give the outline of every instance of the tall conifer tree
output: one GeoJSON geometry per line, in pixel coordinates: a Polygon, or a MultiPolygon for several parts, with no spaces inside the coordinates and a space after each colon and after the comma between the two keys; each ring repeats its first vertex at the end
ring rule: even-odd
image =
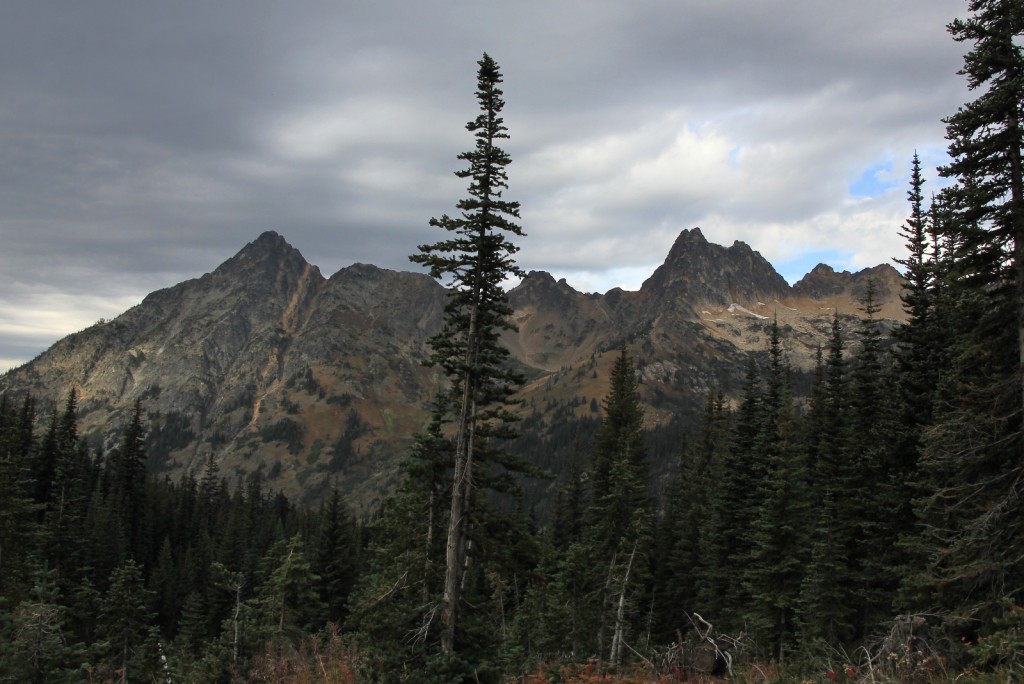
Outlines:
{"type": "Polygon", "coordinates": [[[1024,375],[1021,371],[1024,348],[1024,132],[1021,121],[1024,104],[1024,5],[1015,0],[969,0],[970,18],[953,21],[948,28],[955,40],[972,44],[960,72],[979,96],[946,119],[951,163],[939,171],[958,182],[944,193],[946,216],[942,219],[944,308],[950,330],[943,356],[945,369],[937,394],[935,425],[928,431],[920,471],[925,490],[915,503],[921,522],[920,547],[928,561],[920,583],[932,586],[931,600],[919,609],[961,618],[985,619],[998,610],[1001,598],[1024,596],[1024,507],[1019,485],[1024,479],[1024,403],[1024,375]]]}
{"type": "Polygon", "coordinates": [[[141,401],[137,400],[134,405],[131,418],[124,432],[121,448],[112,454],[116,460],[114,476],[113,506],[117,513],[127,552],[140,563],[147,561],[150,540],[146,537],[144,527],[145,522],[146,466],[145,433],[143,425],[143,411],[141,401]]]}
{"type": "Polygon", "coordinates": [[[883,348],[883,336],[876,317],[879,311],[874,280],[869,280],[863,303],[863,317],[860,326],[860,349],[851,365],[849,383],[848,432],[842,458],[847,472],[842,495],[848,499],[842,519],[853,526],[850,551],[851,569],[854,573],[851,596],[856,610],[855,624],[861,637],[888,618],[898,570],[896,543],[900,532],[906,529],[909,511],[901,497],[902,480],[910,474],[898,469],[894,453],[894,428],[891,377],[887,370],[889,359],[883,348]]]}
{"type": "Polygon", "coordinates": [[[514,418],[505,406],[521,379],[506,363],[508,352],[499,342],[500,332],[514,327],[509,321],[510,310],[502,285],[511,276],[522,276],[512,257],[519,250],[508,237],[524,235],[514,220],[519,216],[519,203],[503,199],[511,157],[497,144],[509,137],[501,115],[504,103],[499,85],[503,79],[496,62],[485,53],[479,62],[477,98],[482,113],[466,125],[476,140],[475,149],[458,155],[468,166],[455,175],[470,179],[469,196],[458,203],[459,216],[430,220],[431,225],[449,232],[450,237],[438,243],[421,246],[411,260],[429,267],[430,275],[450,285],[443,330],[431,339],[431,363],[441,367],[450,381],[456,432],[453,480],[447,538],[445,585],[441,601],[442,653],[454,653],[470,535],[470,519],[479,462],[484,455],[500,459],[501,455],[493,452],[492,440],[509,437],[514,418]]]}
{"type": "MultiPolygon", "coordinates": [[[[22,584],[32,543],[36,535],[36,517],[41,505],[34,502],[32,498],[33,485],[28,468],[32,439],[31,434],[31,418],[29,418],[27,438],[22,432],[23,418],[4,396],[0,398],[0,606],[4,597],[13,597],[21,593],[14,590],[22,584]]],[[[26,398],[23,410],[31,411],[30,399],[26,398]]]]}
{"type": "Polygon", "coordinates": [[[592,561],[603,576],[603,585],[600,591],[601,605],[597,639],[599,658],[607,652],[609,661],[618,664],[625,650],[625,639],[636,625],[636,619],[653,533],[650,501],[647,490],[648,468],[643,428],[644,415],[637,391],[638,387],[634,364],[624,344],[612,368],[609,393],[604,401],[605,418],[594,441],[592,461],[592,489],[587,538],[592,554],[592,561]]]}
{"type": "Polygon", "coordinates": [[[846,374],[845,344],[840,317],[837,311],[833,317],[827,357],[822,361],[820,390],[816,395],[808,417],[811,427],[820,430],[811,470],[808,501],[816,504],[813,514],[814,521],[808,547],[809,559],[802,583],[798,621],[801,637],[809,645],[815,643],[848,643],[854,635],[852,573],[850,556],[856,534],[855,525],[848,513],[853,499],[846,493],[860,475],[846,463],[844,446],[847,434],[846,423],[848,416],[848,381],[846,374]]]}
{"type": "Polygon", "coordinates": [[[370,542],[365,565],[350,599],[348,626],[355,628],[366,642],[372,645],[382,670],[392,673],[396,680],[407,671],[422,671],[428,658],[440,649],[438,601],[444,582],[445,533],[448,524],[444,518],[450,507],[452,440],[446,436],[442,403],[437,402],[426,430],[417,433],[409,458],[401,465],[406,475],[395,494],[387,499],[377,519],[367,529],[370,542]]]}
{"type": "MultiPolygon", "coordinates": [[[[981,277],[1007,291],[1006,296],[1016,301],[1012,308],[1015,325],[1018,368],[1024,361],[1024,149],[1024,48],[1020,45],[1024,31],[1024,6],[1016,0],[971,0],[968,4],[972,16],[964,20],[958,19],[949,24],[949,31],[957,42],[972,41],[974,47],[966,54],[961,74],[966,75],[970,90],[985,88],[981,95],[946,119],[950,155],[954,160],[940,171],[958,180],[963,243],[960,258],[975,263],[981,277]]],[[[1020,394],[1024,377],[1017,379],[1020,394]]]]}
{"type": "Polygon", "coordinates": [[[739,405],[732,419],[729,442],[713,477],[719,484],[709,493],[708,514],[700,539],[706,570],[705,580],[698,592],[700,613],[725,632],[742,629],[750,599],[742,580],[744,570],[747,566],[752,542],[752,526],[759,503],[757,489],[764,476],[763,464],[754,456],[758,425],[763,408],[763,392],[759,367],[751,355],[746,373],[739,405]]]}
{"type": "Polygon", "coordinates": [[[807,481],[804,455],[797,446],[788,364],[782,347],[781,332],[776,318],[769,328],[768,363],[762,409],[751,456],[764,476],[755,485],[757,501],[751,523],[749,560],[744,569],[743,581],[753,601],[746,611],[752,628],[770,647],[773,657],[784,663],[795,629],[795,615],[806,559],[805,555],[804,522],[807,517],[800,494],[807,481]]]}
{"type": "Polygon", "coordinates": [[[319,578],[320,599],[326,608],[327,621],[341,624],[347,612],[346,604],[356,577],[358,553],[355,522],[336,482],[326,502],[321,508],[319,515],[319,529],[312,555],[313,571],[319,578]]]}
{"type": "Polygon", "coordinates": [[[922,189],[924,184],[919,157],[915,152],[912,163],[910,186],[907,196],[910,207],[910,213],[900,234],[906,241],[907,257],[894,260],[905,268],[906,283],[901,298],[908,322],[895,331],[898,342],[896,358],[902,412],[901,418],[906,433],[901,445],[904,458],[911,467],[916,459],[922,426],[930,422],[938,371],[937,360],[938,333],[935,312],[936,248],[931,239],[930,214],[925,208],[922,189]]]}

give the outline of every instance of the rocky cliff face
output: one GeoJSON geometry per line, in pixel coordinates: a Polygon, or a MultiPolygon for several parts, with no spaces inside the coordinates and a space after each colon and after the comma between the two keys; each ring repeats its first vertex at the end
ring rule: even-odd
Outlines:
{"type": "Polygon", "coordinates": [[[80,406],[84,418],[102,409],[123,409],[125,403],[141,396],[152,410],[163,412],[173,410],[199,420],[199,427],[239,423],[239,415],[252,410],[251,398],[257,388],[273,382],[280,374],[289,349],[310,314],[312,303],[325,283],[319,272],[277,234],[267,233],[209,274],[151,294],[143,302],[112,321],[101,323],[63,339],[35,361],[4,376],[4,385],[45,397],[75,386],[83,391],[80,406]]]}
{"type": "Polygon", "coordinates": [[[640,292],[648,306],[650,315],[658,315],[666,306],[679,305],[688,306],[696,310],[700,307],[729,305],[735,302],[768,302],[788,297],[791,293],[787,283],[762,256],[740,241],[727,248],[708,242],[698,228],[682,231],[665,261],[643,285],[640,292]]]}
{"type": "Polygon", "coordinates": [[[841,308],[848,303],[854,303],[858,305],[866,299],[870,283],[875,287],[875,300],[882,308],[879,315],[884,318],[901,320],[904,315],[900,296],[903,286],[902,276],[890,265],[881,265],[863,270],[854,274],[847,271],[837,272],[827,265],[819,264],[792,287],[794,297],[821,302],[832,302],[841,308]]]}
{"type": "MultiPolygon", "coordinates": [[[[93,442],[114,444],[135,400],[141,398],[149,416],[151,466],[174,475],[199,469],[208,457],[217,458],[222,473],[236,480],[258,471],[291,496],[314,500],[337,478],[356,503],[371,507],[392,484],[396,463],[424,419],[430,399],[443,384],[438,372],[421,365],[428,352],[427,339],[440,329],[446,292],[428,276],[354,264],[326,279],[277,233],[265,233],[209,274],[154,293],[121,316],[65,338],[30,363],[0,377],[0,391],[16,396],[30,391],[42,406],[55,405],[72,389],[79,394],[80,428],[93,442]]],[[[527,410],[559,405],[580,416],[589,414],[588,402],[605,396],[608,368],[623,340],[635,351],[651,425],[691,415],[711,387],[736,388],[748,354],[764,352],[768,319],[777,318],[784,329],[791,361],[798,368],[810,368],[816,346],[825,341],[834,313],[855,314],[870,279],[885,317],[901,318],[900,276],[887,265],[853,274],[819,266],[792,288],[755,252],[739,241],[728,248],[708,243],[698,228],[682,232],[666,259],[639,291],[584,294],[542,272],[533,272],[508,294],[518,331],[505,334],[505,342],[529,380],[522,393],[527,410]]]]}

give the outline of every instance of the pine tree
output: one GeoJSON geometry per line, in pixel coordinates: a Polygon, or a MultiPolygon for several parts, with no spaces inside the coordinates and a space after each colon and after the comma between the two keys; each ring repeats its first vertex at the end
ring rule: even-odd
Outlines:
{"type": "Polygon", "coordinates": [[[165,536],[150,575],[149,586],[155,597],[154,606],[158,623],[164,635],[173,638],[181,606],[181,602],[178,590],[178,571],[170,538],[165,536]]]}
{"type": "Polygon", "coordinates": [[[216,527],[223,509],[223,495],[227,487],[219,475],[219,466],[212,454],[207,457],[202,476],[199,482],[196,501],[195,519],[198,524],[197,529],[202,532],[212,533],[216,527]]]}
{"type": "Polygon", "coordinates": [[[21,415],[8,401],[5,394],[0,400],[0,607],[3,598],[23,595],[23,579],[27,574],[29,557],[37,537],[37,517],[41,506],[32,500],[33,485],[28,467],[32,441],[31,432],[31,417],[32,411],[30,399],[26,398],[21,415]],[[23,432],[26,409],[29,416],[28,420],[27,435],[23,432]]]}
{"type": "Polygon", "coordinates": [[[942,278],[945,324],[949,330],[937,395],[934,426],[928,431],[919,471],[923,489],[915,504],[921,523],[918,547],[928,563],[918,582],[933,589],[918,610],[984,621],[999,613],[1001,598],[1024,595],[1024,510],[1019,488],[1024,475],[1022,360],[1024,356],[1024,174],[1021,111],[1024,106],[1024,52],[1020,46],[1024,28],[1024,6],[1013,0],[970,0],[970,17],[948,25],[954,40],[972,43],[961,72],[971,89],[983,91],[946,120],[951,163],[939,172],[958,181],[944,195],[942,278]]]}
{"type": "Polygon", "coordinates": [[[508,138],[501,114],[504,103],[499,85],[503,80],[497,63],[485,53],[479,62],[477,98],[482,114],[466,125],[477,141],[474,149],[458,156],[469,165],[455,175],[470,179],[469,197],[458,202],[459,217],[444,216],[429,223],[450,233],[452,237],[431,245],[422,245],[411,260],[429,267],[430,275],[451,285],[442,332],[431,338],[431,363],[441,367],[451,382],[456,432],[452,494],[447,537],[445,584],[441,602],[442,653],[454,653],[470,535],[469,524],[479,461],[491,440],[512,436],[509,428],[515,417],[504,407],[521,378],[507,366],[508,351],[499,344],[499,332],[515,327],[507,320],[511,313],[502,285],[508,277],[523,274],[512,259],[518,248],[508,239],[508,235],[522,236],[522,229],[511,221],[519,216],[519,203],[503,199],[511,157],[497,145],[500,140],[508,138]]]}
{"type": "Polygon", "coordinates": [[[909,465],[913,466],[919,446],[921,427],[929,424],[938,372],[936,361],[936,346],[938,342],[935,313],[935,280],[936,272],[934,248],[929,240],[929,214],[924,209],[922,188],[924,184],[919,157],[915,152],[912,164],[910,189],[907,194],[911,212],[901,233],[906,241],[908,257],[895,260],[904,267],[906,284],[901,296],[908,322],[895,331],[898,344],[896,357],[902,412],[901,421],[906,429],[906,435],[901,448],[909,465]]]}
{"type": "Polygon", "coordinates": [[[444,576],[446,513],[450,507],[451,465],[452,451],[451,439],[445,436],[444,403],[438,399],[425,430],[417,434],[409,457],[402,465],[405,476],[395,494],[386,500],[377,518],[368,527],[369,544],[365,566],[350,597],[348,627],[355,629],[364,643],[372,644],[382,680],[398,680],[402,673],[425,670],[428,656],[440,650],[438,615],[444,576]]]}
{"type": "Polygon", "coordinates": [[[196,592],[191,592],[185,597],[182,607],[181,614],[177,622],[177,630],[176,643],[180,652],[191,655],[197,653],[208,636],[210,631],[209,620],[209,612],[205,605],[202,595],[196,592]]]}
{"type": "MultiPolygon", "coordinates": [[[[76,439],[75,434],[65,436],[62,441],[60,414],[55,410],[51,415],[45,431],[37,449],[34,450],[31,466],[32,478],[35,484],[34,491],[34,498],[37,503],[45,505],[49,503],[53,486],[57,474],[58,462],[61,456],[61,442],[69,438],[76,439]]],[[[65,407],[65,413],[75,411],[76,401],[74,390],[69,394],[65,407]]]]}
{"type": "Polygon", "coordinates": [[[145,647],[152,618],[149,607],[153,598],[143,582],[142,569],[130,558],[124,565],[114,571],[110,579],[110,587],[105,596],[100,611],[100,636],[110,646],[106,660],[110,665],[111,673],[117,676],[117,681],[123,682],[147,679],[153,654],[147,653],[145,647]]]}
{"type": "Polygon", "coordinates": [[[704,556],[702,535],[708,533],[707,524],[710,494],[728,448],[731,413],[720,390],[707,395],[702,420],[695,440],[686,443],[665,493],[657,528],[655,562],[655,587],[652,605],[656,633],[661,643],[669,643],[690,626],[686,614],[698,609],[698,589],[708,581],[707,563],[704,556]]]}
{"type": "Polygon", "coordinates": [[[845,445],[848,433],[848,380],[846,372],[845,345],[840,316],[837,311],[833,316],[828,355],[821,365],[820,388],[816,387],[807,421],[811,433],[816,436],[813,455],[809,456],[808,504],[813,504],[808,563],[802,583],[798,619],[800,636],[808,645],[825,643],[834,645],[851,643],[856,631],[853,601],[853,575],[850,555],[856,533],[853,522],[846,517],[851,502],[849,478],[859,476],[846,460],[845,445]]]}
{"type": "Polygon", "coordinates": [[[552,505],[549,538],[553,549],[558,552],[564,552],[571,543],[578,541],[581,537],[584,529],[584,513],[586,509],[586,474],[581,462],[580,444],[578,438],[574,443],[573,448],[564,477],[566,482],[556,493],[552,505]]]}
{"type": "MultiPolygon", "coordinates": [[[[1024,51],[1019,43],[1024,31],[1024,6],[1015,0],[970,0],[969,9],[974,15],[965,20],[958,19],[949,24],[949,31],[957,42],[973,41],[973,48],[966,54],[961,75],[966,75],[969,89],[988,88],[977,99],[963,106],[953,115],[945,119],[951,164],[939,170],[944,176],[957,178],[960,183],[954,188],[961,201],[963,241],[960,257],[976,264],[982,277],[1009,289],[1006,296],[1015,300],[1014,311],[1018,368],[1024,361],[1024,163],[1022,159],[1024,94],[1024,51]]],[[[1018,378],[1019,390],[1024,378],[1018,378]]]]}
{"type": "Polygon", "coordinates": [[[132,416],[124,432],[120,450],[113,452],[114,467],[113,490],[111,494],[127,552],[140,563],[148,560],[150,543],[144,527],[146,519],[146,507],[145,503],[146,465],[145,432],[142,424],[143,412],[141,401],[137,399],[133,407],[132,416]]]}
{"type": "Polygon", "coordinates": [[[609,392],[603,403],[605,416],[592,447],[591,505],[587,513],[588,527],[584,537],[595,569],[600,572],[597,596],[600,600],[598,631],[596,636],[598,656],[618,665],[623,657],[625,640],[637,629],[653,534],[651,504],[648,492],[648,467],[643,424],[643,409],[639,400],[635,367],[627,347],[623,345],[611,371],[609,392]]]}
{"type": "Polygon", "coordinates": [[[85,445],[79,440],[76,421],[77,399],[75,390],[70,390],[62,413],[53,415],[38,451],[33,474],[36,479],[36,501],[43,504],[42,517],[43,553],[45,558],[58,572],[63,586],[71,586],[80,578],[84,569],[82,563],[83,541],[84,537],[82,527],[87,514],[88,502],[97,476],[85,445]],[[49,478],[45,483],[39,478],[49,478]]]}
{"type": "Polygon", "coordinates": [[[850,559],[854,575],[856,623],[861,637],[890,616],[892,599],[901,567],[896,543],[909,524],[909,510],[903,498],[902,483],[910,473],[899,470],[894,451],[895,445],[891,377],[887,370],[888,359],[882,347],[882,334],[876,316],[878,309],[874,280],[869,280],[863,303],[864,317],[860,325],[860,348],[850,369],[848,424],[849,428],[844,453],[845,478],[843,495],[848,502],[841,512],[842,519],[852,524],[850,559]]]}
{"type": "Polygon", "coordinates": [[[769,328],[769,355],[762,409],[752,454],[764,476],[756,488],[758,498],[751,526],[751,545],[748,563],[744,569],[743,582],[753,600],[747,611],[752,630],[770,646],[772,656],[783,663],[795,631],[795,617],[806,558],[804,552],[806,545],[804,522],[807,516],[801,495],[807,481],[804,453],[798,450],[788,368],[782,347],[781,333],[776,318],[769,328]]]}
{"type": "Polygon", "coordinates": [[[357,546],[355,521],[335,482],[328,499],[320,510],[319,521],[320,527],[313,552],[313,570],[320,579],[319,588],[320,600],[326,607],[326,621],[342,624],[347,612],[347,601],[353,585],[357,568],[357,546]]]}
{"type": "Polygon", "coordinates": [[[918,463],[924,447],[925,432],[931,427],[942,370],[947,367],[948,332],[953,319],[943,308],[942,252],[940,235],[946,222],[943,197],[933,197],[930,209],[924,209],[923,184],[919,157],[914,153],[908,198],[910,213],[900,234],[906,241],[907,257],[895,260],[905,268],[906,285],[901,295],[907,322],[895,330],[895,377],[898,400],[898,428],[893,446],[895,477],[900,507],[896,513],[900,521],[898,545],[904,557],[903,567],[899,572],[901,585],[895,603],[910,612],[919,606],[922,586],[915,576],[926,563],[926,553],[918,541],[919,534],[911,503],[918,494],[918,463]]]}
{"type": "Polygon", "coordinates": [[[58,587],[56,570],[34,572],[28,596],[16,605],[11,616],[12,622],[9,632],[0,634],[5,646],[0,653],[0,677],[5,681],[14,681],[35,684],[69,683],[81,681],[83,673],[78,669],[86,657],[84,645],[73,641],[67,618],[67,607],[58,587]]]}
{"type": "Polygon", "coordinates": [[[705,578],[698,590],[698,611],[725,633],[736,632],[744,628],[745,612],[751,601],[743,582],[743,573],[749,562],[753,524],[759,503],[758,487],[764,476],[763,463],[756,457],[755,448],[763,401],[763,390],[758,365],[752,355],[747,367],[739,405],[733,416],[728,445],[713,478],[719,484],[709,493],[708,514],[700,536],[706,571],[705,578]]]}
{"type": "Polygon", "coordinates": [[[266,612],[267,626],[272,628],[277,635],[293,638],[302,630],[313,626],[318,615],[322,614],[316,587],[320,579],[313,571],[300,535],[295,535],[287,541],[281,539],[268,554],[265,561],[270,571],[260,591],[263,607],[266,612]]]}
{"type": "Polygon", "coordinates": [[[649,511],[647,488],[647,458],[643,427],[643,410],[637,392],[638,386],[634,364],[627,347],[623,345],[611,371],[609,392],[603,402],[604,418],[593,443],[591,462],[591,504],[588,513],[590,527],[601,541],[609,548],[618,544],[631,528],[633,512],[639,510],[649,511]]]}

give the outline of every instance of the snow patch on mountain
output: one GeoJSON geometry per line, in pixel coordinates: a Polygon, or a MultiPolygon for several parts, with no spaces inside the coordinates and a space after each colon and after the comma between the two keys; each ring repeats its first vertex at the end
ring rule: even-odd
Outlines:
{"type": "Polygon", "coordinates": [[[767,317],[756,313],[746,308],[735,303],[731,303],[727,310],[730,313],[740,313],[745,314],[760,320],[767,320],[767,317]]]}

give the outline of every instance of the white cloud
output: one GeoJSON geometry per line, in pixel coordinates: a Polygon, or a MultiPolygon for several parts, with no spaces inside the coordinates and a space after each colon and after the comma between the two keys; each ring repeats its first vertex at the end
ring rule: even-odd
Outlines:
{"type": "Polygon", "coordinates": [[[773,261],[813,253],[848,255],[835,267],[852,268],[888,261],[902,246],[895,232],[904,218],[906,174],[914,148],[921,152],[930,191],[940,186],[931,167],[943,161],[943,118],[971,98],[957,72],[964,48],[946,35],[944,24],[967,11],[962,0],[866,0],[856,3],[824,3],[819,0],[672,0],[523,2],[508,6],[460,0],[428,4],[307,2],[300,4],[183,1],[152,6],[99,0],[87,9],[55,11],[44,3],[23,4],[15,21],[0,23],[0,82],[6,95],[0,118],[0,239],[0,292],[64,293],[69,299],[1,299],[0,357],[13,358],[14,326],[60,337],[155,289],[211,269],[266,229],[279,231],[327,274],[354,261],[411,269],[406,256],[430,238],[428,218],[453,211],[467,184],[451,175],[473,141],[463,124],[476,115],[474,63],[486,49],[504,68],[511,199],[522,202],[521,267],[549,271],[580,289],[602,291],[614,286],[637,287],[664,258],[680,230],[700,226],[709,239],[727,245],[740,238],[773,261]],[[882,184],[854,200],[848,190],[868,168],[891,159],[882,184]],[[95,286],[111,297],[80,298],[95,286]]]}
{"type": "Polygon", "coordinates": [[[16,297],[0,296],[0,339],[4,347],[20,353],[0,358],[0,372],[22,364],[64,336],[84,329],[94,324],[101,318],[113,318],[140,302],[140,298],[131,295],[107,297],[88,293],[56,292],[40,292],[16,297]]]}

